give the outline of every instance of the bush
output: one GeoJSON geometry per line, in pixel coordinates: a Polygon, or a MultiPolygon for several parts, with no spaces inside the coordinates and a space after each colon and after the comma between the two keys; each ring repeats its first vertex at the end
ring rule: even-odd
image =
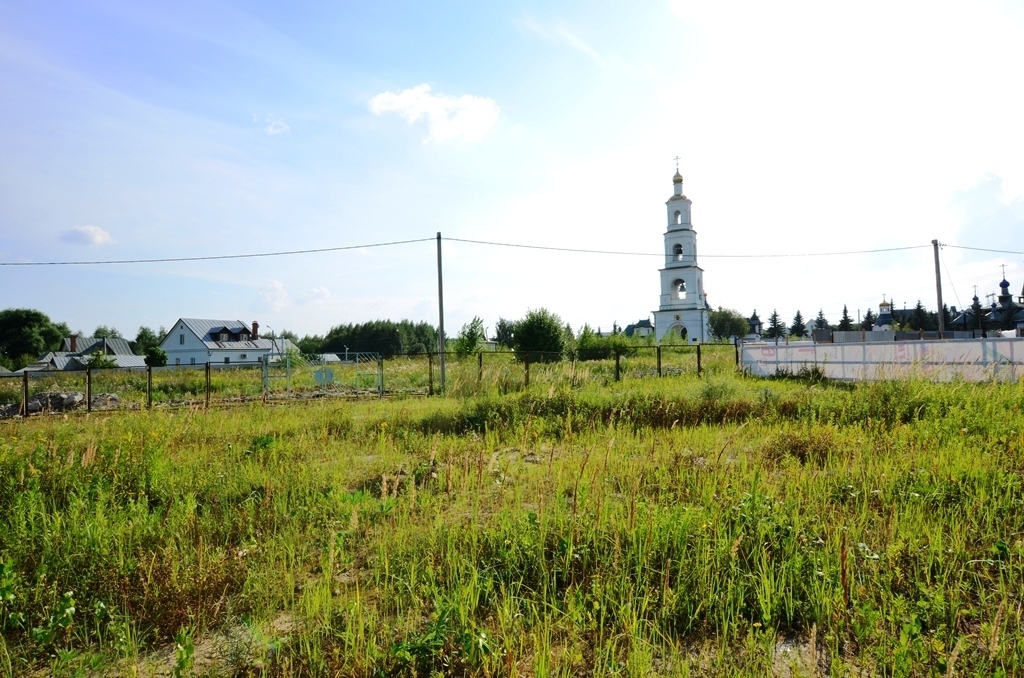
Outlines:
{"type": "Polygon", "coordinates": [[[145,361],[148,366],[153,367],[162,367],[167,365],[168,359],[167,353],[163,349],[158,346],[152,346],[147,348],[145,354],[145,361]]]}
{"type": "Polygon", "coordinates": [[[117,363],[111,358],[100,351],[95,351],[88,359],[87,365],[93,369],[109,369],[118,367],[117,363]]]}
{"type": "Polygon", "coordinates": [[[516,351],[520,360],[528,360],[532,362],[552,362],[561,360],[566,347],[566,338],[562,320],[555,314],[543,308],[542,309],[530,310],[524,318],[516,324],[516,329],[514,338],[516,351]]]}
{"type": "Polygon", "coordinates": [[[453,350],[458,357],[463,358],[480,352],[482,344],[484,340],[483,321],[479,316],[475,316],[469,323],[464,324],[457,338],[453,343],[453,350]]]}
{"type": "Polygon", "coordinates": [[[610,336],[601,336],[591,329],[588,325],[584,325],[576,342],[575,357],[581,361],[604,360],[614,356],[616,352],[623,356],[631,356],[636,354],[636,346],[643,339],[627,337],[623,334],[614,334],[610,336]]]}

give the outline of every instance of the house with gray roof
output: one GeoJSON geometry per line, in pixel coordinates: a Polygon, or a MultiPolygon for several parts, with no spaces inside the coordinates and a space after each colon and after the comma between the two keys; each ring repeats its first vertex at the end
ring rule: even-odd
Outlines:
{"type": "Polygon", "coordinates": [[[237,364],[251,364],[274,360],[291,351],[298,351],[297,347],[289,340],[277,338],[264,338],[259,335],[259,325],[256,321],[249,325],[239,320],[180,318],[171,327],[159,345],[168,354],[168,365],[237,364]]]}
{"type": "Polygon", "coordinates": [[[81,337],[73,335],[63,339],[59,350],[45,353],[35,362],[22,369],[26,371],[51,371],[82,370],[88,367],[93,355],[98,353],[104,355],[119,368],[145,367],[145,358],[134,354],[126,340],[120,337],[81,337]]]}

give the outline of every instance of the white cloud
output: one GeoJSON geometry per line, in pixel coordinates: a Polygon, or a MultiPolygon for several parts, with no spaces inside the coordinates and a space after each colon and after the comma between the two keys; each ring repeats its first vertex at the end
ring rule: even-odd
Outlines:
{"type": "Polygon", "coordinates": [[[60,234],[60,241],[67,243],[81,245],[91,245],[96,246],[110,244],[113,240],[109,232],[100,227],[93,225],[86,225],[82,226],[76,226],[66,230],[60,234]]]}
{"type": "Polygon", "coordinates": [[[277,280],[270,280],[267,285],[262,288],[258,291],[258,295],[261,302],[275,312],[279,312],[289,304],[289,296],[282,283],[277,280]]]}
{"type": "Polygon", "coordinates": [[[269,115],[266,119],[267,126],[264,129],[265,133],[272,136],[290,132],[290,126],[282,119],[275,119],[269,115]]]}
{"type": "Polygon", "coordinates": [[[536,35],[552,42],[563,44],[578,51],[587,57],[603,70],[608,70],[607,62],[595,49],[582,39],[562,25],[544,26],[528,16],[520,19],[517,23],[536,35]]]}
{"type": "Polygon", "coordinates": [[[480,141],[495,125],[499,118],[500,109],[493,99],[469,95],[456,97],[431,93],[430,85],[422,84],[412,88],[397,92],[384,92],[372,98],[369,103],[370,110],[377,115],[387,112],[397,112],[411,124],[425,117],[428,125],[429,138],[438,142],[460,139],[469,142],[480,141]]]}
{"type": "Polygon", "coordinates": [[[304,304],[317,303],[321,303],[325,302],[331,298],[331,292],[325,287],[317,287],[307,291],[302,297],[300,301],[304,304]]]}

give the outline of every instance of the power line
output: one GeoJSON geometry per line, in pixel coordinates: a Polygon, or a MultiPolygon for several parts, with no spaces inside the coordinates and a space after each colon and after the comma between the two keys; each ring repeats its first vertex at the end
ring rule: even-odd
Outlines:
{"type": "Polygon", "coordinates": [[[956,245],[945,243],[939,243],[943,247],[949,247],[958,249],[996,253],[1005,254],[1024,255],[1024,251],[1020,251],[1004,250],[984,248],[965,246],[956,245]]]}
{"type": "Polygon", "coordinates": [[[946,271],[947,277],[953,290],[954,295],[957,299],[958,305],[961,309],[963,307],[958,295],[952,276],[945,261],[944,257],[941,256],[941,247],[940,249],[940,259],[946,271]]]}
{"type": "MultiPolygon", "coordinates": [[[[932,245],[917,245],[900,247],[865,250],[809,253],[743,254],[701,254],[700,258],[780,258],[826,256],[834,256],[891,252],[925,248],[932,245]]],[[[539,250],[597,254],[631,256],[655,256],[664,257],[665,253],[613,251],[520,244],[457,238],[443,238],[450,241],[484,245],[539,250]]]]}
{"type": "Polygon", "coordinates": [[[299,250],[256,253],[165,258],[83,261],[20,262],[0,262],[0,266],[55,266],[88,265],[137,264],[201,261],[238,259],[297,255],[381,247],[432,241],[434,237],[408,240],[386,242],[358,245],[299,250]]]}
{"type": "MultiPolygon", "coordinates": [[[[133,259],[35,262],[0,262],[0,266],[10,267],[43,266],[72,266],[138,264],[208,261],[300,255],[392,246],[433,241],[433,237],[406,240],[299,250],[263,252],[259,253],[133,259]]],[[[857,250],[802,253],[720,254],[701,254],[701,258],[742,259],[771,258],[822,257],[886,253],[922,249],[931,245],[923,245],[857,250]]],[[[448,241],[499,247],[561,252],[623,256],[664,257],[665,253],[639,252],[560,247],[459,238],[443,238],[448,241]]],[[[940,243],[944,247],[1005,254],[1024,255],[1024,252],[972,247],[940,243]]]]}

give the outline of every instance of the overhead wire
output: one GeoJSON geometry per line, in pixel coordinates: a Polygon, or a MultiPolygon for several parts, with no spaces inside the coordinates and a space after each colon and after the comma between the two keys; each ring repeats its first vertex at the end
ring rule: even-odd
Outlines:
{"type": "MultiPolygon", "coordinates": [[[[809,253],[775,253],[753,254],[701,254],[701,258],[781,258],[823,256],[835,256],[879,253],[901,251],[930,247],[932,245],[918,245],[889,248],[844,251],[809,253]]],[[[442,238],[449,241],[494,246],[539,250],[581,253],[632,256],[665,256],[664,253],[616,251],[560,247],[522,244],[459,238],[442,238]]]]}
{"type": "Polygon", "coordinates": [[[943,266],[946,272],[947,277],[954,292],[954,295],[957,299],[957,303],[959,308],[964,308],[960,300],[954,283],[953,278],[950,272],[943,256],[941,252],[941,245],[939,255],[943,266]]]}
{"type": "Polygon", "coordinates": [[[983,248],[957,245],[945,243],[939,243],[943,247],[949,247],[959,249],[977,251],[994,253],[1007,254],[1024,255],[1024,251],[1001,250],[999,249],[983,248]]]}
{"type": "Polygon", "coordinates": [[[348,250],[373,248],[432,241],[436,238],[421,238],[415,239],[356,245],[297,250],[241,254],[214,255],[202,256],[135,259],[80,261],[20,262],[0,262],[0,266],[57,266],[90,265],[136,264],[203,261],[238,259],[298,255],[348,250]]]}
{"type": "MultiPolygon", "coordinates": [[[[253,253],[128,259],[27,262],[0,262],[0,266],[9,267],[54,266],[80,266],[167,263],[226,260],[301,255],[383,247],[434,241],[434,237],[343,246],[253,253]]],[[[793,253],[725,254],[702,253],[701,258],[741,259],[826,257],[896,252],[928,248],[930,244],[857,250],[793,253]]],[[[441,240],[489,246],[546,251],[623,256],[664,257],[664,253],[590,249],[537,245],[448,237],[441,240]]],[[[1024,254],[1023,252],[964,246],[942,243],[942,247],[1007,254],[1024,254]]]]}

